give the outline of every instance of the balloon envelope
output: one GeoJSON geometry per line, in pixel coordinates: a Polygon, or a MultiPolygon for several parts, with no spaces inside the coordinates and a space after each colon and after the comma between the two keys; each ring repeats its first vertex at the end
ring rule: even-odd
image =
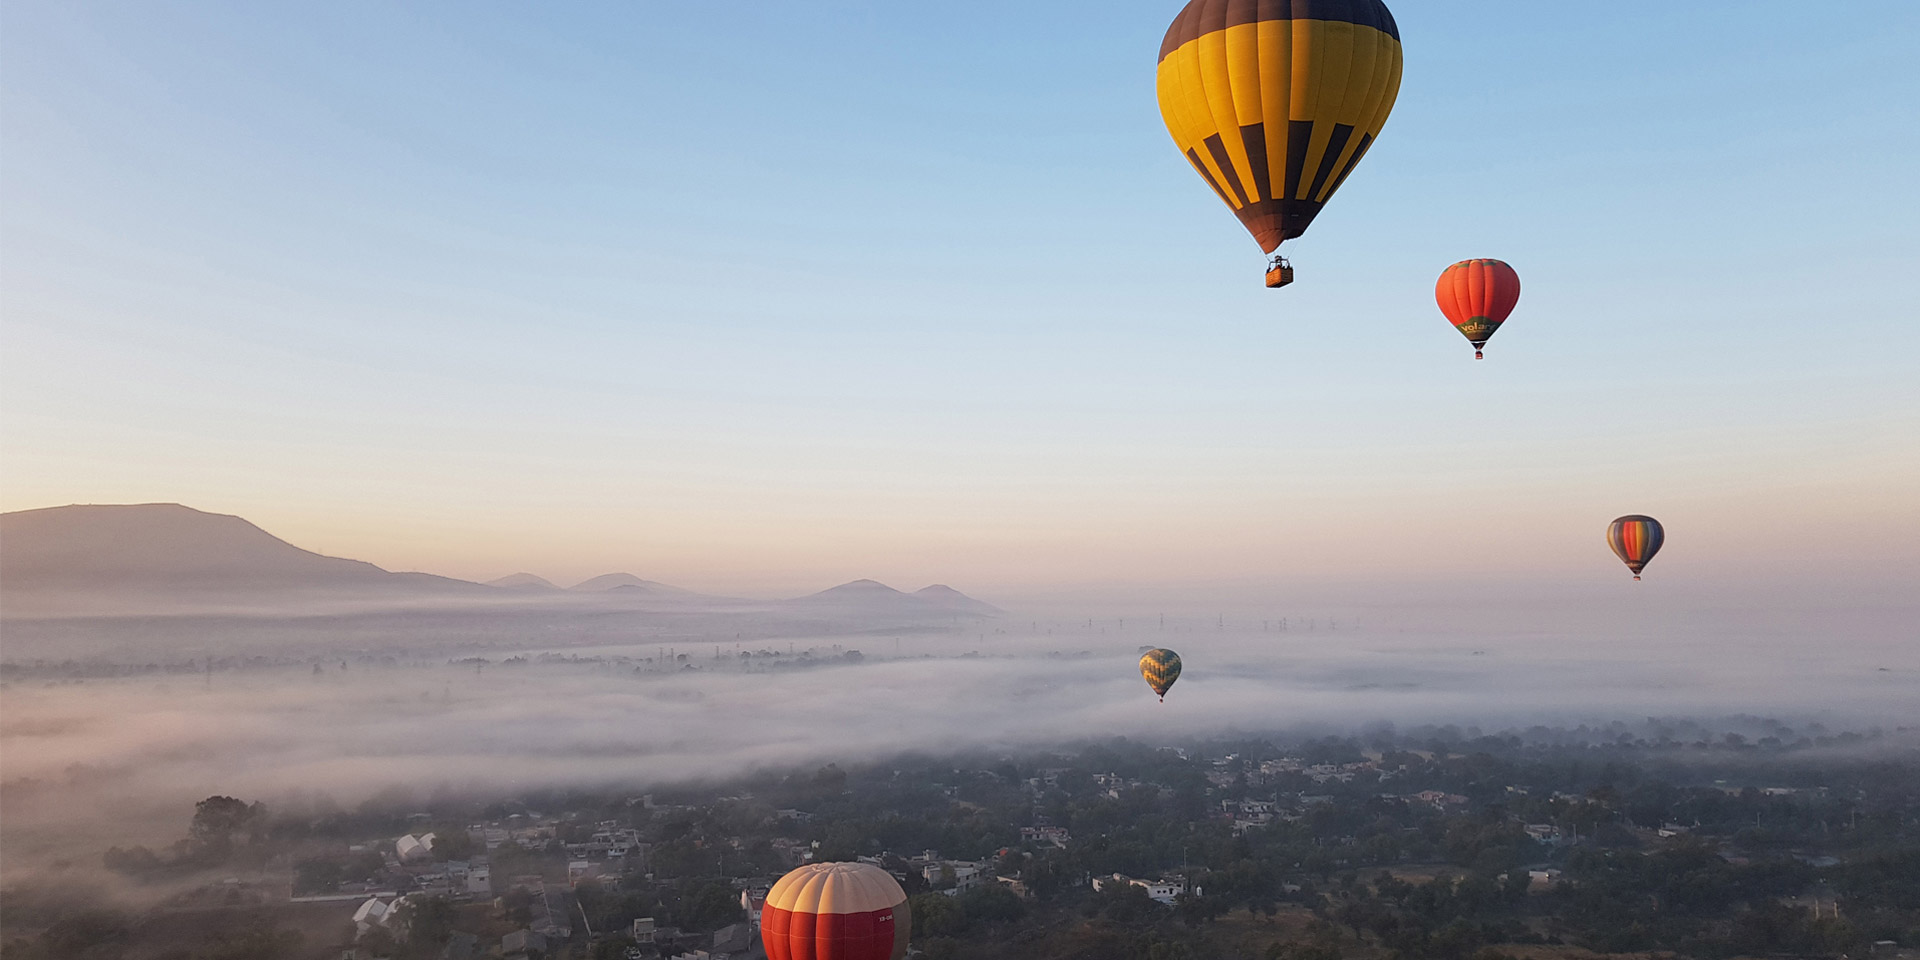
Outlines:
{"type": "Polygon", "coordinates": [[[1284,240],[1299,237],[1373,144],[1396,100],[1403,64],[1401,41],[1392,15],[1380,0],[1191,0],[1171,24],[1161,47],[1156,86],[1163,119],[1177,146],[1208,185],[1233,210],[1264,251],[1272,253],[1284,240]]]}
{"type": "Polygon", "coordinates": [[[1642,570],[1661,548],[1664,542],[1664,530],[1661,524],[1653,518],[1641,515],[1630,515],[1615,519],[1609,526],[1607,537],[1609,545],[1616,554],[1629,568],[1637,581],[1642,570]]]}
{"type": "Polygon", "coordinates": [[[1435,295],[1439,308],[1451,323],[1479,350],[1509,316],[1517,304],[1520,291],[1520,278],[1510,265],[1495,259],[1472,259],[1456,263],[1446,269],[1437,281],[1435,295]]]}
{"type": "Polygon", "coordinates": [[[1141,657],[1139,664],[1141,674],[1155,693],[1163,699],[1167,692],[1180,675],[1182,668],[1181,660],[1178,654],[1168,649],[1157,648],[1150,650],[1141,657]]]}
{"type": "Polygon", "coordinates": [[[886,870],[864,863],[811,863],[787,873],[770,889],[761,914],[762,940],[769,960],[903,960],[909,943],[911,919],[903,889],[886,870]]]}

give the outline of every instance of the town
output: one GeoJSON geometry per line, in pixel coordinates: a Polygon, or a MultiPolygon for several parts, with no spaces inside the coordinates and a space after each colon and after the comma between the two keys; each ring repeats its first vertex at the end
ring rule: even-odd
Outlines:
{"type": "Polygon", "coordinates": [[[1446,727],[1288,740],[1276,737],[1160,744],[1118,739],[1021,754],[901,757],[878,763],[833,763],[705,785],[655,786],[644,792],[540,790],[493,800],[396,787],[347,808],[318,794],[270,803],[211,796],[182,818],[188,835],[167,848],[113,848],[97,855],[106,871],[162,898],[144,909],[110,907],[98,894],[46,885],[9,890],[7,960],[46,957],[586,958],[725,960],[761,956],[757,912],[774,880],[803,862],[859,860],[885,868],[910,895],[914,954],[928,958],[1069,957],[1479,958],[1664,951],[1693,955],[1911,956],[1920,939],[1920,771],[1910,731],[1842,732],[1747,718],[1718,726],[1684,721],[1487,733],[1446,727]]]}

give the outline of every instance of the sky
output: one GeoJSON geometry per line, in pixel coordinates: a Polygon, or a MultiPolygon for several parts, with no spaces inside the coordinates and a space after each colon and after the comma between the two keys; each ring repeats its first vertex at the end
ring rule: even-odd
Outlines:
{"type": "Polygon", "coordinates": [[[565,583],[613,570],[713,591],[782,595],[872,576],[909,589],[937,580],[992,597],[1054,590],[1114,597],[1145,583],[1229,592],[1285,582],[1446,584],[1622,578],[1600,535],[1614,515],[1652,513],[1670,532],[1653,572],[1686,589],[1814,603],[1910,591],[1920,569],[1920,384],[1912,277],[1920,256],[1920,83],[1911,67],[1920,9],[1905,0],[1846,2],[1808,18],[1804,2],[1394,2],[1406,52],[1405,84],[1384,134],[1305,238],[1288,245],[1300,282],[1278,293],[1260,287],[1260,251],[1172,147],[1153,100],[1154,57],[1177,2],[688,4],[21,2],[0,12],[0,508],[162,500],[243,516],[303,547],[405,569],[484,579],[525,569],[565,583]],[[1433,306],[1432,281],[1453,260],[1505,258],[1526,284],[1519,307],[1479,364],[1433,306]]]}

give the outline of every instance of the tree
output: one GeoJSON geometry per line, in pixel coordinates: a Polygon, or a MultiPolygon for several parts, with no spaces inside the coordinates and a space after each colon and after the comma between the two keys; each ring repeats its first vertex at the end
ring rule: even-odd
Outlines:
{"type": "Polygon", "coordinates": [[[624,934],[615,934],[596,941],[589,952],[590,960],[625,960],[629,948],[636,946],[636,942],[624,934]]]}
{"type": "Polygon", "coordinates": [[[189,829],[190,838],[201,853],[214,862],[224,862],[230,855],[235,833],[264,818],[264,807],[258,803],[251,805],[235,798],[224,796],[213,796],[197,803],[189,829]]]}
{"type": "Polygon", "coordinates": [[[469,860],[477,850],[471,837],[464,828],[443,828],[433,831],[434,838],[431,848],[432,855],[438,860],[469,860]]]}
{"type": "Polygon", "coordinates": [[[532,918],[533,894],[524,887],[516,886],[508,891],[500,898],[505,920],[518,926],[524,926],[530,923],[532,918]]]}
{"type": "Polygon", "coordinates": [[[738,898],[738,893],[729,882],[708,882],[693,890],[685,899],[683,925],[690,929],[700,931],[711,931],[744,919],[744,913],[738,898]]]}
{"type": "Polygon", "coordinates": [[[964,910],[956,899],[940,893],[924,893],[909,898],[913,932],[931,937],[960,935],[967,927],[967,917],[964,910]]]}
{"type": "Polygon", "coordinates": [[[1165,914],[1165,907],[1152,900],[1145,889],[1136,884],[1114,881],[1105,884],[1093,899],[1091,909],[1097,914],[1117,923],[1133,926],[1140,926],[1152,923],[1165,914]]]}
{"type": "Polygon", "coordinates": [[[418,955],[432,954],[451,937],[454,918],[453,906],[445,896],[426,897],[410,896],[401,901],[396,910],[393,927],[405,931],[405,945],[409,952],[418,955]]]}
{"type": "Polygon", "coordinates": [[[1012,922],[1021,919],[1026,914],[1026,906],[1014,892],[1005,885],[997,882],[990,882],[968,891],[959,898],[963,914],[969,921],[976,920],[987,922],[1012,922]]]}

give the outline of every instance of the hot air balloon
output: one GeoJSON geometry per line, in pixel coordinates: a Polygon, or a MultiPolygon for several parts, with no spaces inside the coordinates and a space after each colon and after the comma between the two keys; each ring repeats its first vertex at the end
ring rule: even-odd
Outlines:
{"type": "Polygon", "coordinates": [[[1520,283],[1517,273],[1505,262],[1494,259],[1470,259],[1453,264],[1442,273],[1436,285],[1436,300],[1442,313],[1475,346],[1475,360],[1483,359],[1482,347],[1508,317],[1516,305],[1520,292],[1520,283]]]}
{"type": "Polygon", "coordinates": [[[1160,697],[1162,703],[1167,692],[1180,675],[1182,668],[1181,660],[1178,654],[1168,649],[1156,648],[1146,652],[1139,661],[1140,672],[1152,690],[1160,697]]]}
{"type": "Polygon", "coordinates": [[[1607,534],[1607,540],[1614,553],[1626,564],[1634,575],[1634,580],[1639,581],[1642,569],[1662,547],[1664,540],[1663,526],[1653,518],[1641,515],[1628,515],[1616,519],[1610,524],[1607,534]]]}
{"type": "Polygon", "coordinates": [[[911,918],[905,892],[892,876],[879,867],[855,861],[805,864],[782,877],[768,892],[760,920],[763,943],[769,960],[902,960],[909,945],[911,918]]]}
{"type": "MultiPolygon", "coordinates": [[[[1156,89],[1163,119],[1178,148],[1269,255],[1284,241],[1299,237],[1369,149],[1395,103],[1402,75],[1402,48],[1394,18],[1381,0],[1191,0],[1170,26],[1160,51],[1156,89]]],[[[1268,271],[1267,286],[1276,288],[1292,281],[1292,268],[1276,255],[1268,271]]]]}

